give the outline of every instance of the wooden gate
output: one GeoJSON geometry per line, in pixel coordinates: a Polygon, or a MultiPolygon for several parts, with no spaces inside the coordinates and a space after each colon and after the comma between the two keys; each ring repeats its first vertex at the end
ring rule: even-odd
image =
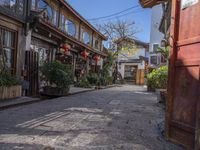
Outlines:
{"type": "Polygon", "coordinates": [[[29,88],[26,92],[26,95],[31,96],[37,96],[39,91],[39,78],[38,80],[39,76],[38,74],[39,70],[38,67],[39,61],[38,63],[39,59],[38,52],[32,51],[26,51],[25,63],[26,65],[27,74],[25,80],[29,82],[29,88]]]}
{"type": "Polygon", "coordinates": [[[186,0],[172,0],[172,8],[171,39],[171,43],[173,47],[170,53],[170,70],[169,74],[168,95],[166,121],[166,135],[168,139],[174,142],[182,145],[188,149],[193,149],[200,150],[200,1],[196,0],[196,4],[189,3],[183,8],[184,2],[189,2],[186,0]]]}

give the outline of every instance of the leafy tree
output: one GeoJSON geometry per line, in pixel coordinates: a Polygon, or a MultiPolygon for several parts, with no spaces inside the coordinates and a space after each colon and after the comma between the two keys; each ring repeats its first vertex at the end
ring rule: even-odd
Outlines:
{"type": "Polygon", "coordinates": [[[157,51],[158,53],[162,53],[161,54],[164,58],[167,63],[169,56],[170,46],[165,46],[167,47],[159,47],[157,51]]]}

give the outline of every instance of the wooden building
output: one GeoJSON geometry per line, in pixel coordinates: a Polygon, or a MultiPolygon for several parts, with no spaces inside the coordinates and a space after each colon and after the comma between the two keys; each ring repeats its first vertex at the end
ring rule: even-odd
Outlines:
{"type": "MultiPolygon", "coordinates": [[[[169,65],[168,93],[167,107],[166,114],[166,138],[171,141],[181,145],[188,149],[192,149],[199,150],[200,148],[200,108],[200,47],[200,30],[199,26],[200,14],[200,1],[196,0],[171,0],[171,9],[170,20],[171,24],[170,31],[170,45],[171,45],[169,65]]],[[[157,4],[157,0],[140,0],[143,7],[151,7],[157,4]]],[[[162,24],[160,29],[163,29],[162,24]]]]}
{"type": "Polygon", "coordinates": [[[11,1],[4,0],[0,0],[0,32],[6,42],[4,46],[7,58],[7,66],[11,69],[13,73],[19,76],[23,76],[25,80],[27,80],[30,85],[27,94],[32,96],[37,95],[40,87],[40,83],[39,68],[45,61],[49,61],[57,59],[64,63],[73,65],[74,76],[78,76],[83,69],[85,72],[94,71],[102,65],[103,59],[107,56],[104,50],[102,42],[108,39],[98,31],[86,20],[65,1],[63,0],[9,0],[11,1]],[[63,46],[68,46],[70,50],[66,53],[63,53],[63,46]]]}

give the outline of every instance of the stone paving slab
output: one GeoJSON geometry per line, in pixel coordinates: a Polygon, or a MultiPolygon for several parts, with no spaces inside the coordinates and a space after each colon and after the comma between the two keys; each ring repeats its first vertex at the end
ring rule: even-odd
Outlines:
{"type": "MultiPolygon", "coordinates": [[[[18,98],[9,100],[0,100],[0,110],[9,108],[17,106],[29,104],[38,102],[46,100],[49,100],[47,99],[36,98],[30,97],[22,97],[18,98]]],[[[69,95],[73,95],[82,93],[86,92],[90,92],[95,90],[95,87],[91,88],[82,88],[71,86],[70,88],[69,95]]],[[[103,86],[99,89],[104,89],[111,88],[116,86],[118,85],[111,85],[109,86],[103,86]]]]}
{"type": "MultiPolygon", "coordinates": [[[[24,105],[38,102],[46,100],[49,100],[47,99],[35,98],[31,97],[27,97],[23,96],[25,97],[15,98],[17,99],[5,100],[0,100],[0,110],[5,109],[16,106],[24,105]]],[[[70,88],[69,95],[71,95],[87,92],[93,91],[96,89],[92,88],[80,88],[72,86],[70,88]]]]}
{"type": "Polygon", "coordinates": [[[38,102],[41,101],[40,98],[25,97],[21,97],[19,98],[8,100],[0,100],[0,109],[4,109],[9,108],[14,106],[18,106],[22,104],[29,104],[34,102],[38,102]]]}
{"type": "Polygon", "coordinates": [[[85,92],[93,91],[96,89],[94,88],[82,88],[71,86],[70,89],[69,94],[71,95],[85,92]]]}
{"type": "Polygon", "coordinates": [[[162,135],[159,125],[164,119],[164,109],[157,105],[156,96],[152,93],[145,92],[143,87],[124,85],[124,86],[84,93],[58,98],[53,100],[47,101],[4,110],[0,112],[0,149],[7,150],[71,150],[182,150],[182,148],[166,141],[162,135]]]}

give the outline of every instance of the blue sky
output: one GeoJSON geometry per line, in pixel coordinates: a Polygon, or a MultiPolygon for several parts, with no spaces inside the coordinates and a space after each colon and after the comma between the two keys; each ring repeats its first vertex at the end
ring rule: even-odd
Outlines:
{"type": "MultiPolygon", "coordinates": [[[[127,9],[128,8],[139,5],[138,1],[139,0],[67,0],[84,18],[89,19],[94,18],[98,18],[103,16],[107,16],[127,9]]],[[[149,42],[150,34],[151,9],[143,9],[139,6],[137,8],[130,10],[119,15],[120,16],[122,16],[118,19],[133,21],[136,23],[136,27],[140,29],[141,31],[135,36],[140,40],[141,40],[145,42],[149,42]]],[[[100,20],[92,22],[94,23],[99,23],[111,21],[117,21],[116,16],[114,17],[107,18],[100,20]]]]}

